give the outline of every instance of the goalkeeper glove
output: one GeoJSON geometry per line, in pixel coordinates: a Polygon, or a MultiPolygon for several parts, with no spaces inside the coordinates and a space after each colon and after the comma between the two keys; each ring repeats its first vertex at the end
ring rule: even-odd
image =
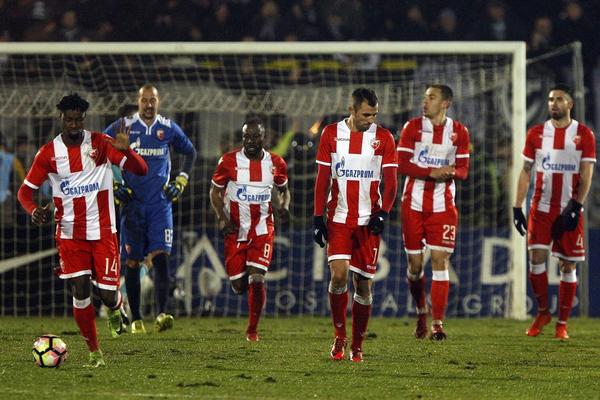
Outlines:
{"type": "Polygon", "coordinates": [[[513,207],[513,223],[518,232],[523,236],[524,236],[527,230],[527,221],[525,215],[524,215],[521,207],[513,207]]]}
{"type": "Polygon", "coordinates": [[[134,198],[133,190],[125,185],[121,184],[117,182],[113,182],[114,201],[117,206],[123,205],[124,207],[128,202],[134,198]]]}
{"type": "Polygon", "coordinates": [[[580,203],[573,199],[571,199],[566,206],[559,217],[557,218],[552,227],[552,236],[554,240],[559,240],[565,231],[572,231],[576,229],[578,225],[581,211],[583,206],[580,203]]]}
{"type": "Polygon", "coordinates": [[[382,210],[380,210],[371,216],[368,224],[368,228],[370,232],[374,235],[379,235],[383,231],[385,222],[388,218],[388,213],[382,210]]]}
{"type": "Polygon", "coordinates": [[[322,216],[313,216],[313,239],[321,248],[325,247],[325,243],[328,239],[327,228],[322,216]]]}
{"type": "Polygon", "coordinates": [[[165,187],[166,198],[171,201],[176,203],[183,193],[185,188],[188,184],[188,175],[182,172],[172,181],[165,187]]]}

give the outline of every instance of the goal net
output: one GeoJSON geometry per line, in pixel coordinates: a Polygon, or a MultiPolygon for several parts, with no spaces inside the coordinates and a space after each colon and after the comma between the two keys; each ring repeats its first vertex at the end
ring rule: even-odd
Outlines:
{"type": "MultiPolygon", "coordinates": [[[[379,123],[397,135],[406,121],[421,114],[422,97],[427,83],[444,83],[452,87],[455,97],[448,115],[464,123],[470,130],[472,149],[469,179],[457,183],[457,204],[460,215],[456,250],[452,258],[449,316],[491,316],[525,318],[525,255],[523,238],[514,235],[510,213],[515,181],[514,166],[523,144],[525,128],[525,70],[524,43],[366,43],[114,44],[1,44],[0,49],[0,127],[2,171],[0,186],[2,241],[0,253],[0,315],[67,314],[70,310],[70,296],[64,283],[53,276],[52,267],[58,263],[53,241],[53,226],[34,227],[16,203],[16,191],[22,179],[18,163],[27,169],[39,147],[60,132],[55,105],[64,94],[78,92],[91,103],[86,128],[101,131],[127,104],[135,104],[137,88],[148,82],[157,85],[162,99],[160,113],[179,123],[200,152],[189,186],[181,202],[174,206],[175,242],[171,259],[174,284],[173,309],[187,315],[239,315],[247,313],[245,297],[232,294],[224,268],[223,246],[209,202],[210,179],[220,154],[240,145],[240,127],[249,115],[261,115],[267,126],[269,149],[283,155],[288,164],[293,218],[288,226],[278,227],[273,262],[267,277],[267,315],[328,315],[327,286],[329,275],[324,251],[312,242],[311,222],[316,150],[323,126],[347,116],[348,96],[358,85],[373,88],[379,97],[379,123]]],[[[402,243],[398,209],[400,194],[383,236],[374,288],[373,316],[401,316],[415,312],[406,283],[406,257],[402,243]]],[[[151,281],[143,279],[144,298],[150,299],[151,281]]],[[[40,201],[50,200],[49,188],[41,188],[40,201]]],[[[426,266],[427,280],[431,276],[429,262],[426,266]]]]}

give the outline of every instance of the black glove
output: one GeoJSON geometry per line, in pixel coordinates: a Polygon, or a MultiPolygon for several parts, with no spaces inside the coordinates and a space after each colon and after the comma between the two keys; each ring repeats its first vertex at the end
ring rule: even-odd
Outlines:
{"type": "Polygon", "coordinates": [[[328,239],[327,228],[322,216],[313,216],[313,239],[321,248],[325,247],[325,243],[328,239]]]}
{"type": "Polygon", "coordinates": [[[513,207],[513,223],[518,232],[522,235],[520,236],[525,236],[525,234],[527,230],[527,220],[523,212],[521,207],[513,207]]]}
{"type": "Polygon", "coordinates": [[[115,204],[118,206],[121,205],[126,205],[130,200],[134,198],[132,189],[124,185],[117,182],[113,182],[113,188],[115,204]]]}
{"type": "Polygon", "coordinates": [[[379,235],[383,231],[385,222],[388,218],[389,214],[382,210],[380,210],[373,214],[370,219],[368,224],[368,228],[371,233],[375,235],[379,235]]]}
{"type": "Polygon", "coordinates": [[[552,236],[554,240],[559,240],[562,236],[565,231],[572,231],[576,229],[578,225],[581,211],[582,209],[582,204],[581,204],[575,200],[571,199],[560,215],[555,221],[552,227],[552,236]]]}

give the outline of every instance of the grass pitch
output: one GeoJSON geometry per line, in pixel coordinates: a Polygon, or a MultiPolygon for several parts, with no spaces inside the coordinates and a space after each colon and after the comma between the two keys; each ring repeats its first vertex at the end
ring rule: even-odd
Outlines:
{"type": "Polygon", "coordinates": [[[592,319],[575,318],[569,323],[571,341],[563,342],[553,339],[553,322],[540,337],[530,338],[523,335],[528,323],[494,319],[449,319],[445,325],[450,338],[444,342],[418,341],[412,337],[413,320],[376,318],[371,321],[368,337],[364,345],[365,363],[331,362],[328,355],[332,339],[330,319],[308,317],[266,318],[261,321],[262,342],[250,344],[244,340],[245,318],[176,318],[174,329],[160,334],[135,335],[127,334],[117,339],[109,338],[106,320],[98,320],[98,329],[107,367],[93,370],[81,368],[89,355],[72,318],[0,318],[0,377],[2,398],[104,399],[113,398],[292,399],[395,399],[444,398],[449,399],[600,398],[600,347],[599,322],[592,319]],[[45,332],[60,335],[67,343],[71,355],[60,369],[42,369],[34,366],[31,350],[34,339],[45,332]]]}

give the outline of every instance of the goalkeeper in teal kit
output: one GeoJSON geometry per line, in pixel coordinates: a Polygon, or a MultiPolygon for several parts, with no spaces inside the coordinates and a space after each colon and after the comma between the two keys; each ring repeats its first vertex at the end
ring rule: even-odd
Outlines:
{"type": "Polygon", "coordinates": [[[189,175],[196,157],[196,151],[192,143],[176,123],[158,114],[160,101],[158,90],[153,86],[148,84],[139,88],[138,103],[138,112],[130,117],[117,120],[106,128],[105,133],[114,137],[121,130],[129,135],[130,147],[143,157],[148,165],[148,174],[142,178],[125,171],[123,175],[123,183],[115,183],[115,199],[121,206],[121,252],[126,261],[125,282],[132,318],[131,333],[146,333],[140,310],[140,263],[147,257],[151,262],[155,292],[155,299],[157,316],[155,321],[154,330],[160,332],[173,327],[173,316],[167,313],[170,281],[168,267],[168,257],[172,249],[173,233],[172,203],[180,198],[188,184],[189,175]],[[181,171],[171,180],[170,148],[184,156],[181,171]]]}

